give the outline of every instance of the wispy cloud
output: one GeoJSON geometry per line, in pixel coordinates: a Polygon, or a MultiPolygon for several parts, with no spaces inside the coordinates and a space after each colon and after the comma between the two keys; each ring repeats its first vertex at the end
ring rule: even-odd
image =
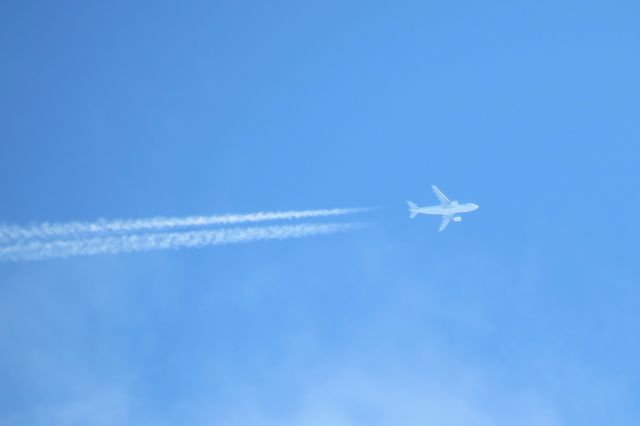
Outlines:
{"type": "Polygon", "coordinates": [[[236,227],[211,230],[147,233],[143,234],[88,237],[82,239],[43,241],[35,240],[18,242],[10,246],[0,247],[0,261],[24,261],[104,254],[111,254],[131,252],[138,252],[163,249],[175,249],[239,243],[263,240],[279,240],[329,234],[347,231],[363,227],[361,223],[322,223],[304,224],[251,227],[236,227]]]}
{"type": "Polygon", "coordinates": [[[370,210],[365,208],[336,208],[328,209],[269,212],[260,212],[244,214],[230,214],[207,216],[167,217],[159,217],[143,219],[107,220],[98,220],[94,222],[41,223],[28,226],[6,225],[0,225],[0,242],[4,242],[34,239],[48,239],[78,237],[85,237],[92,234],[99,234],[103,235],[150,231],[157,231],[180,228],[196,227],[214,225],[231,225],[235,224],[281,220],[291,220],[339,216],[358,213],[370,210]]]}

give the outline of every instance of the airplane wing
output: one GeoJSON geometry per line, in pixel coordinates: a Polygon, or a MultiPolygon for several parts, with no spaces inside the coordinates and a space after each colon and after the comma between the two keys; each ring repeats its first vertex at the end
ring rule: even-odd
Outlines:
{"type": "Polygon", "coordinates": [[[432,185],[432,189],[434,193],[441,203],[442,204],[449,204],[449,199],[434,185],[432,185]]]}
{"type": "Polygon", "coordinates": [[[439,228],[439,232],[441,232],[446,228],[449,223],[451,219],[450,216],[443,216],[442,219],[442,221],[439,228]]]}

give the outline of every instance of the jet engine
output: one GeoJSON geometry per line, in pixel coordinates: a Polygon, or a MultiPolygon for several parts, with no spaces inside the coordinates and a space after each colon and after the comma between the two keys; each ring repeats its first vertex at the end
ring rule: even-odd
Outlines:
{"type": "Polygon", "coordinates": [[[458,217],[454,217],[452,218],[453,222],[460,222],[462,221],[462,217],[456,216],[458,217]]]}

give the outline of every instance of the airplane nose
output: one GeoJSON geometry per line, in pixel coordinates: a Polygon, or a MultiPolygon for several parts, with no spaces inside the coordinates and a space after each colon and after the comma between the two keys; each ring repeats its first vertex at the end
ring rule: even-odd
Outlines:
{"type": "Polygon", "coordinates": [[[479,208],[479,205],[475,204],[472,203],[471,205],[473,208],[475,210],[479,208]]]}

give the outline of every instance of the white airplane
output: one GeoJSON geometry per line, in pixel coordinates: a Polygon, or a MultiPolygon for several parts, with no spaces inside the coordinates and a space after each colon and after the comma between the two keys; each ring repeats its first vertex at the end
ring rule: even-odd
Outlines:
{"type": "Polygon", "coordinates": [[[439,200],[441,204],[436,206],[420,207],[411,201],[407,201],[410,213],[410,218],[415,218],[418,214],[437,215],[442,215],[442,221],[439,228],[439,232],[443,231],[446,228],[450,221],[457,222],[461,222],[462,218],[456,215],[460,213],[472,212],[480,207],[478,205],[471,203],[460,203],[457,201],[450,201],[435,185],[431,185],[432,189],[434,193],[439,200]]]}

